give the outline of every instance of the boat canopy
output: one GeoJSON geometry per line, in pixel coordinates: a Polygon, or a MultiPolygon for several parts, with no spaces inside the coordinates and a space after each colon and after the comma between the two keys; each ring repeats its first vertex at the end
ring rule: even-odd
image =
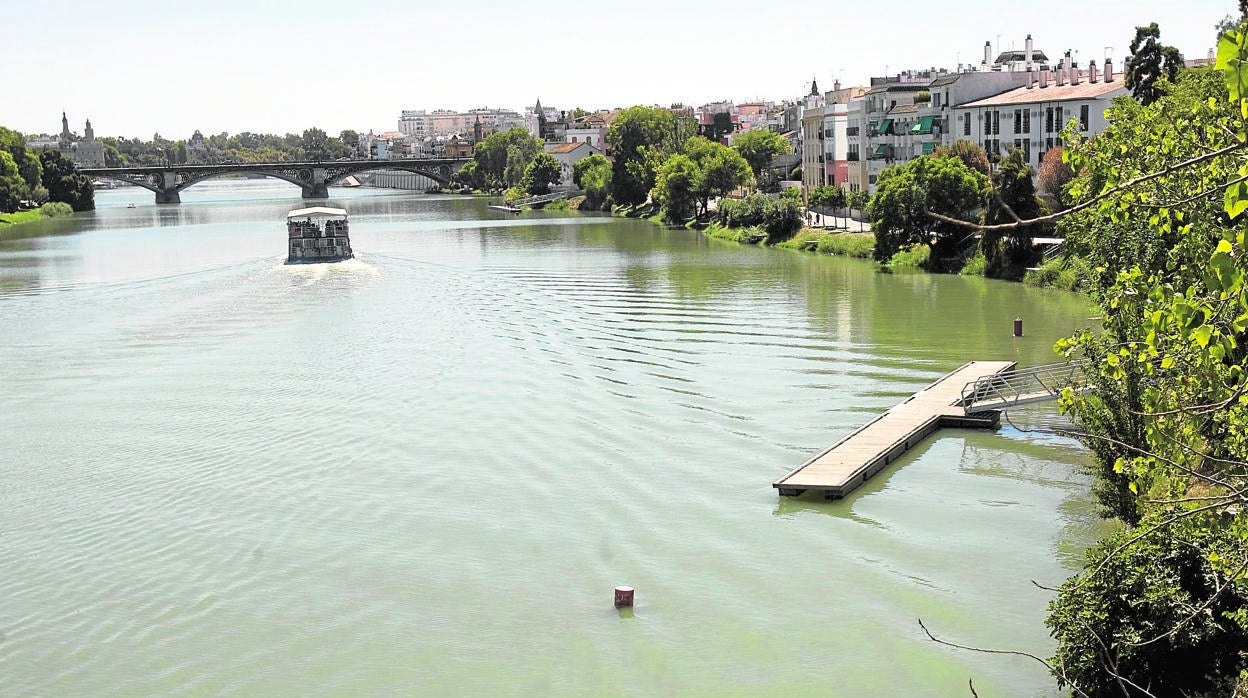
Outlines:
{"type": "Polygon", "coordinates": [[[287,219],[315,216],[329,216],[346,218],[348,212],[344,209],[325,207],[310,207],[291,211],[287,215],[287,219]]]}

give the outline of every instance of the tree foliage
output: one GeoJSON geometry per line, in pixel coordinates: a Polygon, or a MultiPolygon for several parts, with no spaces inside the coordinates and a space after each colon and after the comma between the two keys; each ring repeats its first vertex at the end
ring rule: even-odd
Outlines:
{"type": "Polygon", "coordinates": [[[874,257],[876,261],[887,262],[898,252],[918,243],[930,248],[929,264],[936,270],[943,268],[943,259],[954,255],[958,241],[969,235],[963,227],[933,218],[928,212],[940,213],[953,218],[968,220],[983,204],[989,178],[968,167],[957,157],[919,157],[904,164],[887,167],[878,178],[876,192],[868,205],[868,212],[876,238],[874,257]]]}
{"type": "MultiPolygon", "coordinates": [[[[1059,644],[1053,667],[1059,679],[1084,695],[1229,695],[1248,663],[1248,615],[1244,602],[1248,580],[1248,235],[1248,42],[1242,27],[1222,36],[1216,69],[1182,70],[1169,88],[1139,101],[1119,100],[1109,112],[1109,127],[1094,139],[1069,144],[1067,159],[1079,174],[1067,190],[1078,211],[1061,221],[1073,251],[1086,257],[1095,271],[1092,296],[1100,307],[1101,327],[1057,342],[1060,353],[1085,360],[1093,388],[1089,394],[1064,393],[1061,404],[1084,427],[1095,456],[1096,495],[1106,512],[1124,519],[1128,530],[1091,553],[1086,570],[1065,585],[1051,607],[1049,624],[1059,644]]],[[[1158,38],[1154,26],[1136,37],[1158,38]]]]}
{"type": "Polygon", "coordinates": [[[493,133],[475,146],[473,163],[468,163],[458,174],[457,182],[485,191],[500,191],[520,184],[526,169],[537,154],[542,151],[542,141],[532,136],[523,128],[513,128],[508,131],[493,133]]]}
{"type": "Polygon", "coordinates": [[[612,164],[601,154],[596,153],[573,164],[573,177],[575,185],[584,191],[586,196],[584,207],[590,210],[601,210],[608,203],[612,176],[612,164]]]}
{"type": "Polygon", "coordinates": [[[1066,150],[1061,146],[1056,146],[1047,151],[1043,155],[1037,175],[1037,178],[1045,192],[1061,203],[1068,203],[1064,190],[1066,185],[1074,178],[1075,174],[1069,164],[1064,161],[1063,154],[1066,150]]]}
{"type": "Polygon", "coordinates": [[[43,174],[43,185],[48,190],[51,200],[67,203],[76,211],[94,210],[94,193],[90,178],[77,172],[73,163],[58,151],[45,149],[40,155],[43,174]]]}
{"type": "Polygon", "coordinates": [[[1061,667],[1058,682],[1089,696],[1232,696],[1248,647],[1248,639],[1237,621],[1248,609],[1248,587],[1227,577],[1209,555],[1233,554],[1235,547],[1244,545],[1228,527],[1186,530],[1179,535],[1132,541],[1133,532],[1112,535],[1086,554],[1086,566],[1099,572],[1086,579],[1074,577],[1063,585],[1046,622],[1060,644],[1054,665],[1061,667]]]}
{"type": "Polygon", "coordinates": [[[1160,44],[1160,29],[1155,21],[1148,26],[1136,26],[1136,33],[1129,47],[1130,53],[1124,77],[1126,87],[1132,91],[1132,95],[1142,104],[1146,106],[1154,102],[1165,92],[1160,83],[1162,79],[1173,82],[1184,63],[1183,58],[1177,48],[1160,44]]]}
{"type": "Polygon", "coordinates": [[[559,184],[562,178],[562,167],[555,157],[543,151],[537,153],[527,165],[521,179],[520,185],[529,195],[540,195],[549,193],[551,185],[559,184]]]}
{"type": "Polygon", "coordinates": [[[667,154],[678,152],[684,144],[679,141],[675,116],[668,110],[656,107],[634,106],[621,111],[610,124],[606,138],[613,158],[612,197],[622,205],[635,205],[644,202],[647,195],[654,187],[657,168],[667,154]]]}
{"type": "Polygon", "coordinates": [[[991,175],[991,164],[986,152],[979,144],[969,140],[961,139],[948,146],[938,146],[931,155],[938,158],[951,157],[959,159],[968,167],[986,176],[991,175]]]}
{"type": "Polygon", "coordinates": [[[21,177],[17,166],[11,154],[5,150],[0,150],[0,212],[12,212],[17,210],[20,202],[25,196],[27,190],[25,181],[21,177]]]}
{"type": "Polygon", "coordinates": [[[734,149],[698,136],[689,139],[684,145],[683,152],[667,158],[659,168],[656,177],[656,184],[650,195],[662,206],[666,218],[670,221],[683,221],[692,216],[703,216],[708,213],[710,199],[726,195],[749,181],[750,171],[748,163],[734,149]]]}
{"type": "Polygon", "coordinates": [[[791,148],[788,140],[778,133],[766,128],[754,128],[734,137],[732,146],[748,163],[755,179],[761,182],[763,178],[763,172],[776,156],[790,153],[791,148]]]}
{"type": "Polygon", "coordinates": [[[721,201],[716,211],[717,220],[723,225],[733,228],[746,228],[756,226],[763,229],[767,236],[766,243],[775,244],[792,238],[802,226],[802,216],[797,203],[791,199],[773,198],[761,193],[754,193],[742,199],[726,199],[721,201]]]}
{"type": "MultiPolygon", "coordinates": [[[[1029,220],[1039,216],[1044,208],[1035,193],[1031,168],[1023,159],[1021,150],[1011,149],[992,175],[992,192],[985,210],[985,224],[992,225],[1021,219],[1029,220]]],[[[980,245],[986,261],[984,275],[993,278],[1021,279],[1026,269],[1037,259],[1032,238],[1045,232],[1046,228],[1040,224],[1031,224],[1011,230],[1008,234],[998,230],[984,231],[980,245]]]]}

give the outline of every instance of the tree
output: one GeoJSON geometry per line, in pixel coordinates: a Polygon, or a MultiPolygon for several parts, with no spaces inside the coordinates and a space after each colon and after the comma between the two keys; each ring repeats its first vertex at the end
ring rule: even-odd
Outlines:
{"type": "Polygon", "coordinates": [[[1114,534],[1086,554],[1086,568],[1100,570],[1090,578],[1075,577],[1064,583],[1045,623],[1059,643],[1055,664],[1060,668],[1059,685],[1076,687],[1081,694],[1092,696],[1231,696],[1241,671],[1247,668],[1248,637],[1236,619],[1248,612],[1248,588],[1227,578],[1208,554],[1230,554],[1244,543],[1226,526],[1213,529],[1192,530],[1175,537],[1149,537],[1133,542],[1130,531],[1114,534]]]}
{"type": "Polygon", "coordinates": [[[507,131],[491,134],[476,145],[474,152],[475,167],[470,170],[472,176],[471,187],[489,191],[499,191],[517,185],[520,181],[529,163],[542,149],[542,142],[528,134],[524,128],[513,128],[507,131]]]}
{"type": "Polygon", "coordinates": [[[44,150],[40,156],[43,172],[44,185],[48,190],[51,200],[67,203],[76,211],[94,210],[94,194],[90,178],[78,173],[73,163],[56,150],[44,150]]]}
{"type": "Polygon", "coordinates": [[[936,212],[950,217],[966,220],[983,204],[988,178],[977,171],[969,168],[958,157],[919,157],[904,164],[885,168],[877,182],[877,190],[868,207],[876,242],[873,255],[876,261],[887,262],[897,252],[917,244],[927,245],[931,252],[929,265],[935,270],[942,270],[944,258],[954,254],[957,242],[967,236],[966,228],[931,217],[928,212],[936,212]]]}
{"type": "Polygon", "coordinates": [[[18,209],[20,200],[27,196],[27,185],[20,175],[18,168],[11,154],[5,150],[0,149],[0,212],[12,212],[18,209]]]}
{"type": "Polygon", "coordinates": [[[834,210],[846,206],[848,202],[848,196],[844,189],[830,185],[818,185],[810,193],[808,197],[808,203],[810,207],[828,209],[834,210]]]}
{"type": "Polygon", "coordinates": [[[353,152],[358,151],[359,145],[359,133],[353,130],[343,130],[340,134],[339,138],[345,146],[353,152]]]}
{"type": "Polygon", "coordinates": [[[694,192],[702,175],[701,168],[686,154],[676,154],[666,159],[656,174],[656,182],[651,195],[662,208],[662,216],[670,223],[682,223],[695,215],[697,211],[697,201],[694,192]]]}
{"type": "Polygon", "coordinates": [[[708,212],[710,199],[724,196],[747,183],[750,177],[750,169],[746,160],[733,149],[701,137],[692,137],[685,143],[684,151],[696,165],[698,173],[692,192],[698,204],[696,215],[703,216],[708,212]]]}
{"type": "Polygon", "coordinates": [[[1157,100],[1165,92],[1157,82],[1164,78],[1173,83],[1184,63],[1181,53],[1174,47],[1160,44],[1160,30],[1155,22],[1146,27],[1142,26],[1136,27],[1136,33],[1129,47],[1130,53],[1124,76],[1126,86],[1140,103],[1146,106],[1157,100]]]}
{"type": "Polygon", "coordinates": [[[1243,692],[1237,682],[1248,667],[1248,593],[1248,300],[1245,214],[1248,210],[1248,129],[1241,112],[1248,76],[1248,40],[1243,25],[1220,38],[1217,70],[1185,70],[1150,100],[1118,100],[1108,113],[1110,126],[1094,140],[1069,144],[1067,159],[1079,174],[1066,189],[1074,204],[1061,222],[1073,251],[1086,257],[1094,271],[1092,297],[1099,307],[1100,327],[1059,341],[1056,348],[1066,356],[1082,358],[1093,385],[1090,393],[1065,392],[1060,404],[1086,430],[1082,437],[1094,449],[1094,493],[1107,514],[1122,518],[1128,529],[1091,553],[1083,572],[1066,583],[1051,606],[1049,624],[1059,644],[1053,667],[1060,681],[1086,695],[1228,695],[1243,692]]]}
{"type": "Polygon", "coordinates": [[[861,218],[866,209],[870,199],[868,192],[864,190],[854,190],[847,193],[847,204],[851,210],[856,209],[860,211],[859,220],[861,233],[863,227],[861,218]]]}
{"type": "Polygon", "coordinates": [[[953,157],[960,159],[966,166],[986,176],[991,175],[991,164],[987,155],[983,148],[972,140],[959,139],[949,146],[940,146],[935,149],[931,156],[936,158],[953,157]]]}
{"type": "Polygon", "coordinates": [[[558,160],[548,153],[543,151],[535,155],[525,168],[519,185],[530,195],[540,195],[549,193],[551,185],[558,184],[562,178],[562,167],[558,160]]]}
{"type": "Polygon", "coordinates": [[[744,132],[734,138],[732,147],[737,150],[749,165],[756,181],[762,182],[764,171],[776,156],[789,153],[791,149],[788,141],[778,133],[765,128],[755,128],[744,132]]]}
{"type": "Polygon", "coordinates": [[[1073,169],[1063,159],[1064,147],[1056,146],[1047,151],[1042,158],[1037,177],[1044,191],[1060,203],[1067,204],[1064,188],[1075,176],[1073,169]]]}
{"type": "MultiPolygon", "coordinates": [[[[985,224],[992,225],[1020,219],[1029,220],[1041,215],[1042,205],[1036,195],[1032,178],[1033,170],[1023,159],[1021,151],[1011,148],[992,176],[992,193],[985,211],[985,224]]],[[[1021,279],[1026,269],[1036,258],[1032,237],[1042,229],[1039,223],[1013,229],[1007,234],[997,230],[984,231],[980,245],[986,260],[985,277],[1021,279]]]]}
{"type": "Polygon", "coordinates": [[[612,164],[602,154],[594,154],[573,164],[573,178],[576,186],[585,191],[585,200],[584,207],[590,210],[600,210],[608,200],[612,171],[612,164]]]}
{"type": "Polygon", "coordinates": [[[607,140],[611,153],[614,157],[612,181],[612,197],[622,205],[634,205],[642,203],[654,185],[655,170],[662,161],[664,155],[676,152],[678,147],[675,117],[670,111],[656,107],[634,106],[621,111],[608,127],[607,140]]]}

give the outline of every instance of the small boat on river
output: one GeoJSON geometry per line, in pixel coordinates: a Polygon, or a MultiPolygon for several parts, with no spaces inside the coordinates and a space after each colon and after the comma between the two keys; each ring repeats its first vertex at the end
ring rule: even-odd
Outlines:
{"type": "Polygon", "coordinates": [[[346,210],[326,207],[312,207],[290,211],[287,216],[288,238],[288,253],[287,264],[343,261],[354,257],[350,241],[346,210]]]}

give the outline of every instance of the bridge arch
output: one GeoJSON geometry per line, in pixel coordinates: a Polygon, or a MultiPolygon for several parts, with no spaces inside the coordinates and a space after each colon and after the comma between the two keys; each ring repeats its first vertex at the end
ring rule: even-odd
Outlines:
{"type": "Polygon", "coordinates": [[[394,165],[383,164],[384,161],[371,162],[370,166],[354,168],[342,168],[342,171],[327,175],[326,185],[334,185],[349,176],[370,172],[393,171],[401,171],[425,177],[443,186],[451,185],[451,177],[457,169],[444,164],[435,168],[431,167],[399,163],[394,165]]]}

